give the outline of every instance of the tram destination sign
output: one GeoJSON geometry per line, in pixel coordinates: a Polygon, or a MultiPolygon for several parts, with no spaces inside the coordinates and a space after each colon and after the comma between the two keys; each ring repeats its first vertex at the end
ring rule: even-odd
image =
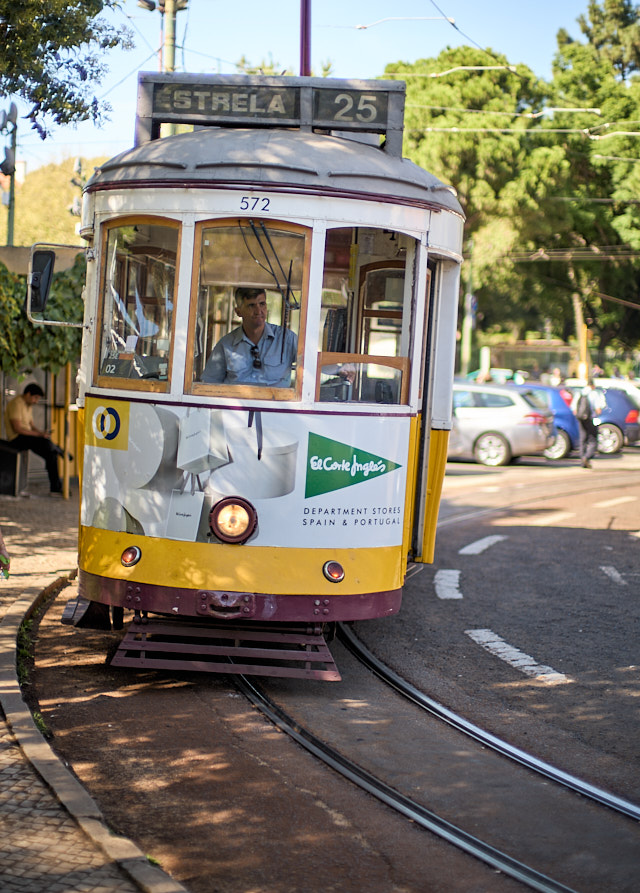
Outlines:
{"type": "Polygon", "coordinates": [[[159,138],[161,124],[180,123],[198,126],[291,127],[376,133],[401,138],[404,108],[404,83],[389,81],[368,81],[297,77],[258,77],[234,75],[205,75],[141,73],[139,77],[138,104],[136,124],[136,144],[159,138]]]}

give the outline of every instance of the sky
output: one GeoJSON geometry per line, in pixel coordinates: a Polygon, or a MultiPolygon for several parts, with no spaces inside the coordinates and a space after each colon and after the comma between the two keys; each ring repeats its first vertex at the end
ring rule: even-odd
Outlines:
{"type": "MultiPolygon", "coordinates": [[[[381,76],[387,63],[433,57],[449,46],[478,45],[506,55],[511,64],[525,63],[541,78],[550,79],[558,29],[565,28],[575,39],[583,39],[576,19],[587,11],[588,0],[396,0],[395,4],[374,0],[311,0],[311,63],[314,74],[320,74],[324,63],[331,61],[333,77],[374,78],[381,76]]],[[[300,0],[237,0],[231,3],[220,0],[189,0],[187,9],[176,14],[176,69],[196,73],[236,73],[235,63],[244,55],[252,64],[268,61],[300,73],[300,0]]],[[[138,71],[158,71],[158,49],[161,43],[161,14],[141,9],[135,0],[124,0],[120,11],[103,15],[115,25],[130,27],[136,47],[133,51],[110,51],[104,58],[110,70],[95,93],[111,105],[110,122],[98,130],[93,124],[53,128],[53,134],[44,141],[18,119],[18,161],[26,162],[27,173],[44,164],[75,157],[112,156],[132,146],[138,71]]],[[[20,115],[29,109],[18,103],[20,115]]]]}

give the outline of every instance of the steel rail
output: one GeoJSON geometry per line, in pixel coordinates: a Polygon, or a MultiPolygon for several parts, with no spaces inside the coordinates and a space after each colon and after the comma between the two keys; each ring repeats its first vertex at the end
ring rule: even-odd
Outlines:
{"type": "Polygon", "coordinates": [[[576,893],[572,889],[552,879],[464,831],[380,780],[307,730],[275,703],[251,680],[244,676],[236,676],[232,680],[243,694],[275,724],[309,752],[346,778],[417,824],[495,869],[541,893],[576,893]]]}
{"type": "Polygon", "coordinates": [[[460,716],[423,693],[376,657],[355,635],[351,629],[343,624],[338,624],[338,636],[343,645],[361,662],[383,681],[407,699],[460,732],[472,738],[487,747],[549,779],[572,790],[589,799],[636,820],[640,820],[640,806],[634,804],[578,778],[541,760],[486,731],[460,716]]]}

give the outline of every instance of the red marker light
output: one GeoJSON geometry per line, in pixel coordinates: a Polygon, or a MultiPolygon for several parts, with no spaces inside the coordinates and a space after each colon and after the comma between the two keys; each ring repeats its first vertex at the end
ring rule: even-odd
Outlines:
{"type": "Polygon", "coordinates": [[[323,566],[323,574],[330,582],[339,583],[344,579],[345,573],[343,567],[337,561],[329,560],[323,566]]]}
{"type": "Polygon", "coordinates": [[[134,566],[141,559],[141,550],[136,546],[131,546],[124,550],[121,556],[121,562],[123,566],[128,567],[134,566]]]}

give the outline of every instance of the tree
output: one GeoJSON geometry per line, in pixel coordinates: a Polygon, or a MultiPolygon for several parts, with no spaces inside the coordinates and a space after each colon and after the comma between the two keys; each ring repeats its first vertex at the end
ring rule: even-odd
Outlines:
{"type": "MultiPolygon", "coordinates": [[[[26,294],[26,277],[11,273],[0,263],[0,370],[15,377],[36,368],[56,373],[69,362],[76,362],[80,354],[81,338],[81,328],[35,326],[27,318],[22,308],[26,294]]],[[[82,289],[84,284],[86,268],[84,256],[79,255],[72,269],[54,275],[46,313],[47,319],[80,322],[83,317],[82,289]]]]}
{"type": "MultiPolygon", "coordinates": [[[[465,235],[473,241],[473,281],[484,328],[511,329],[517,334],[533,326],[541,317],[541,304],[548,289],[543,289],[525,266],[513,262],[512,254],[547,243],[563,227],[567,209],[560,204],[552,206],[551,213],[540,213],[549,196],[562,190],[568,172],[564,155],[543,127],[540,115],[549,96],[549,88],[524,66],[511,66],[506,57],[467,46],[444,50],[437,58],[420,60],[413,65],[397,64],[387,66],[386,75],[407,79],[405,150],[411,159],[456,188],[467,216],[465,235]]],[[[564,308],[557,302],[549,301],[560,328],[564,327],[564,308]]]]}
{"type": "Polygon", "coordinates": [[[487,332],[511,330],[518,338],[527,330],[548,331],[564,339],[576,332],[574,309],[578,307],[591,324],[598,346],[635,347],[640,339],[640,313],[623,302],[640,305],[640,264],[633,254],[640,251],[640,165],[637,161],[640,108],[640,79],[632,77],[640,67],[639,8],[627,0],[592,1],[579,23],[588,40],[582,43],[560,30],[552,83],[541,82],[524,65],[510,66],[507,59],[489,50],[467,47],[444,50],[437,58],[387,65],[386,75],[407,80],[405,151],[413,160],[456,188],[466,213],[467,246],[473,243],[473,286],[478,302],[480,326],[487,332]]]}
{"type": "Polygon", "coordinates": [[[28,115],[33,127],[44,140],[47,134],[46,125],[48,120],[60,125],[79,122],[90,119],[99,125],[105,112],[110,110],[107,104],[101,104],[95,95],[95,89],[106,71],[103,59],[105,51],[117,46],[131,48],[131,32],[125,28],[114,28],[98,17],[104,8],[118,8],[117,0],[22,0],[0,0],[0,97],[18,96],[32,107],[28,115]]]}
{"type": "Polygon", "coordinates": [[[590,0],[588,11],[588,18],[583,15],[577,19],[582,32],[586,37],[590,45],[609,62],[623,80],[640,68],[640,24],[638,20],[638,7],[630,0],[606,0],[602,3],[590,0]]]}
{"type": "Polygon", "coordinates": [[[562,140],[562,147],[569,163],[566,198],[571,223],[564,237],[569,254],[565,263],[565,278],[594,334],[601,354],[609,344],[634,347],[640,337],[640,312],[617,301],[640,305],[640,262],[632,254],[640,250],[640,213],[637,203],[640,173],[636,168],[638,137],[634,135],[640,115],[640,85],[632,75],[640,69],[640,14],[638,6],[627,0],[590,1],[587,16],[581,16],[578,21],[587,42],[574,41],[563,29],[557,35],[558,51],[554,59],[552,88],[556,105],[589,105],[601,109],[601,124],[595,127],[584,118],[574,118],[574,129],[586,128],[583,133],[568,133],[562,140]]]}
{"type": "MultiPolygon", "coordinates": [[[[23,182],[16,184],[16,205],[14,245],[29,246],[37,242],[72,245],[81,243],[75,231],[79,218],[71,214],[70,209],[75,199],[81,198],[81,189],[73,184],[75,159],[68,158],[59,164],[48,164],[28,173],[23,182]]],[[[105,156],[89,160],[81,159],[82,168],[89,176],[97,166],[107,160],[105,156]]],[[[3,209],[0,213],[0,244],[5,244],[6,214],[3,209]]]]}

